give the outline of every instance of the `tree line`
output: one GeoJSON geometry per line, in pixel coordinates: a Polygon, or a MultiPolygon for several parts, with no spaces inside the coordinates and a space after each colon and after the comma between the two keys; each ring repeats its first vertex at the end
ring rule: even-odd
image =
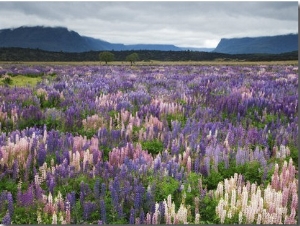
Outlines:
{"type": "Polygon", "coordinates": [[[112,60],[117,61],[130,61],[132,64],[138,60],[147,62],[154,61],[214,61],[218,60],[225,61],[275,61],[298,60],[298,51],[279,54],[227,54],[212,52],[186,51],[169,51],[147,50],[142,50],[132,51],[128,50],[124,51],[93,51],[77,53],[63,52],[51,52],[38,49],[20,48],[0,48],[0,61],[50,61],[54,62],[65,61],[75,62],[88,61],[98,61],[100,60],[107,62],[100,57],[100,53],[102,56],[104,52],[111,53],[113,57],[112,60]]]}
{"type": "MultiPolygon", "coordinates": [[[[107,63],[114,60],[114,58],[115,58],[113,53],[106,51],[102,52],[100,52],[99,57],[100,61],[104,61],[107,65],[107,63]]],[[[132,53],[127,56],[126,57],[126,61],[129,61],[131,64],[132,66],[139,58],[139,57],[137,53],[132,53]]]]}

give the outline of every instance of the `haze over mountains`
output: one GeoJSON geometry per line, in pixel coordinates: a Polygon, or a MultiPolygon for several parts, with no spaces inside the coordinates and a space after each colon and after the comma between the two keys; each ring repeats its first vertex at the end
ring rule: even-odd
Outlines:
{"type": "Polygon", "coordinates": [[[16,47],[38,49],[56,52],[81,52],[111,50],[119,51],[126,50],[149,50],[172,51],[182,51],[187,50],[209,52],[213,51],[215,52],[233,54],[262,53],[270,53],[274,54],[294,51],[298,51],[298,34],[294,34],[266,37],[230,39],[222,39],[215,49],[209,48],[202,48],[178,47],[174,45],[160,44],[146,44],[126,45],[119,43],[110,43],[106,41],[89,37],[82,36],[75,32],[63,27],[47,27],[37,26],[35,27],[21,27],[13,29],[4,29],[0,30],[0,47],[16,47]]]}

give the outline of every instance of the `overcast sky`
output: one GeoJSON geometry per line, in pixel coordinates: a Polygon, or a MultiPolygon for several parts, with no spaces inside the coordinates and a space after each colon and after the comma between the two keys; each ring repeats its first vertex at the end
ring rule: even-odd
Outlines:
{"type": "Polygon", "coordinates": [[[6,2],[0,1],[0,14],[1,18],[0,29],[9,28],[14,28],[22,26],[34,26],[38,25],[49,26],[61,26],[77,32],[81,35],[97,38],[113,43],[134,44],[173,44],[180,47],[216,47],[221,38],[245,37],[268,36],[292,33],[298,33],[298,2],[269,2],[194,2],[116,2],[6,2]]]}

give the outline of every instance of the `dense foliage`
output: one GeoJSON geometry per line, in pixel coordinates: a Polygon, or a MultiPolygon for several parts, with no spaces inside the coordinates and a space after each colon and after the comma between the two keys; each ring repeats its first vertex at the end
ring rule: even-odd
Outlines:
{"type": "MultiPolygon", "coordinates": [[[[128,51],[130,50],[122,51],[111,51],[114,55],[114,61],[121,61],[125,62],[128,55],[135,53],[137,53],[140,61],[146,61],[146,62],[158,60],[159,61],[212,61],[216,60],[231,61],[275,61],[298,60],[298,51],[291,52],[279,54],[228,54],[213,52],[185,51],[169,51],[147,50],[136,50],[128,51]]],[[[40,62],[55,61],[70,61],[74,62],[89,61],[99,61],[99,51],[93,51],[76,53],[62,52],[54,52],[46,51],[38,49],[18,48],[0,48],[0,61],[36,61],[40,62]]]]}
{"type": "Polygon", "coordinates": [[[12,84],[4,84],[0,89],[0,220],[2,224],[58,224],[63,223],[74,224],[87,223],[174,224],[178,223],[205,224],[233,223],[254,224],[296,224],[298,216],[298,151],[297,147],[298,123],[298,66],[148,66],[133,67],[117,66],[25,66],[7,65],[0,68],[1,77],[21,75],[42,77],[42,81],[32,87],[17,87],[12,84]]]}

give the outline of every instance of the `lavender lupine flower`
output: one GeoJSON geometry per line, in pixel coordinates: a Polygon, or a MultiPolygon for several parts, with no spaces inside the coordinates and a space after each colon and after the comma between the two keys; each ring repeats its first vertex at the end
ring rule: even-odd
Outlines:
{"type": "Polygon", "coordinates": [[[104,198],[101,198],[100,203],[100,209],[101,215],[101,219],[103,223],[106,223],[106,208],[105,203],[103,199],[104,198]]]}
{"type": "Polygon", "coordinates": [[[162,200],[159,204],[159,210],[160,216],[165,216],[165,206],[162,200]]]}
{"type": "Polygon", "coordinates": [[[199,173],[200,165],[200,161],[198,157],[195,158],[194,167],[194,171],[195,173],[199,173]]]}
{"type": "Polygon", "coordinates": [[[117,210],[118,218],[120,219],[124,217],[123,209],[123,205],[122,204],[118,204],[117,210]]]}
{"type": "Polygon", "coordinates": [[[45,162],[47,153],[45,148],[43,144],[40,144],[39,148],[38,149],[37,158],[39,166],[42,166],[44,163],[45,162]]]}
{"type": "Polygon", "coordinates": [[[97,179],[94,186],[94,196],[96,200],[99,199],[100,195],[100,181],[101,180],[97,179]]]}
{"type": "Polygon", "coordinates": [[[93,154],[92,152],[93,156],[93,164],[96,165],[101,154],[102,153],[97,150],[93,150],[93,154]]]}
{"type": "Polygon", "coordinates": [[[8,211],[5,216],[3,218],[1,223],[4,225],[10,225],[11,223],[11,217],[8,211]]]}
{"type": "Polygon", "coordinates": [[[28,206],[32,205],[32,204],[34,200],[34,192],[33,185],[30,185],[27,191],[26,192],[22,194],[22,193],[20,190],[18,193],[18,201],[20,204],[20,205],[24,206],[28,206]]]}
{"type": "Polygon", "coordinates": [[[76,201],[75,192],[74,191],[72,192],[67,194],[67,196],[66,196],[68,201],[69,201],[71,207],[73,207],[75,205],[76,201]]]}
{"type": "Polygon", "coordinates": [[[35,137],[32,139],[31,150],[30,148],[31,155],[34,155],[34,150],[36,150],[38,146],[38,139],[39,138],[35,137]]]}
{"type": "Polygon", "coordinates": [[[139,220],[140,218],[140,224],[144,224],[145,222],[145,217],[143,209],[140,211],[139,220]]]}
{"type": "Polygon", "coordinates": [[[83,206],[83,216],[85,220],[88,220],[91,214],[96,208],[96,207],[95,203],[93,203],[89,201],[87,202],[85,202],[83,206]]]}
{"type": "Polygon", "coordinates": [[[0,211],[5,208],[5,205],[4,205],[7,198],[7,192],[6,191],[2,191],[0,194],[0,211]]]}
{"type": "Polygon", "coordinates": [[[207,157],[207,155],[204,159],[204,163],[205,165],[204,166],[205,172],[202,173],[206,173],[203,175],[210,175],[210,157],[207,157]]]}
{"type": "Polygon", "coordinates": [[[13,198],[11,192],[8,192],[7,195],[8,209],[10,217],[11,216],[13,216],[14,210],[13,198]]]}
{"type": "Polygon", "coordinates": [[[106,191],[106,185],[107,184],[103,183],[101,185],[101,197],[105,197],[106,191]]]}
{"type": "Polygon", "coordinates": [[[58,131],[52,130],[47,133],[47,142],[46,140],[47,146],[47,151],[50,153],[54,153],[55,151],[60,149],[62,144],[60,137],[60,135],[58,131]]]}
{"type": "Polygon", "coordinates": [[[84,192],[80,191],[80,202],[82,206],[84,204],[84,200],[85,196],[84,197],[84,192]]]}
{"type": "Polygon", "coordinates": [[[33,158],[32,160],[32,155],[33,154],[29,153],[26,163],[26,165],[24,175],[24,181],[28,181],[30,170],[32,163],[33,158]]]}
{"type": "Polygon", "coordinates": [[[134,224],[135,222],[135,211],[132,207],[130,211],[129,224],[134,224]]]}
{"type": "Polygon", "coordinates": [[[140,208],[142,205],[143,200],[142,199],[144,192],[144,188],[142,186],[138,185],[135,189],[135,193],[134,206],[135,210],[141,209],[140,208]]]}

